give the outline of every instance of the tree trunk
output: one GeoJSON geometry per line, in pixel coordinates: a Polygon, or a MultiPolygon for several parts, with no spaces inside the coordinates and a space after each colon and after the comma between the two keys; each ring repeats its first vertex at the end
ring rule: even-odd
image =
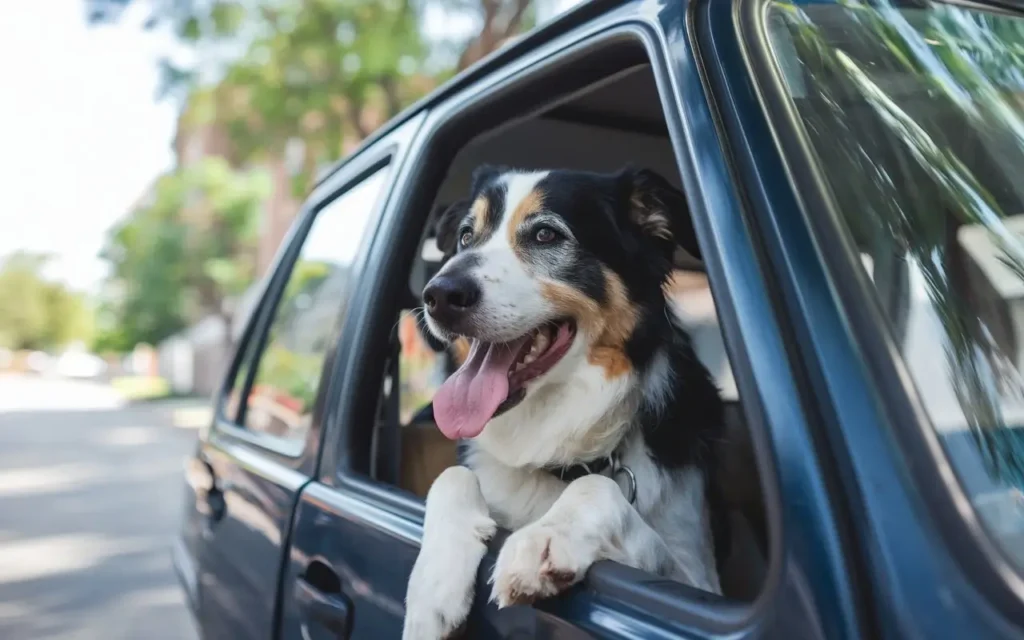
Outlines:
{"type": "Polygon", "coordinates": [[[402,108],[401,100],[398,90],[398,84],[395,77],[390,75],[384,75],[379,80],[379,84],[385,95],[387,107],[387,116],[386,120],[389,120],[400,112],[402,108]]]}
{"type": "Polygon", "coordinates": [[[483,23],[480,34],[468,43],[460,56],[457,67],[460,71],[472,65],[500,47],[505,40],[519,32],[522,26],[525,15],[531,4],[531,0],[512,0],[513,13],[503,25],[498,23],[501,9],[506,3],[502,0],[483,0],[483,23]]]}
{"type": "Polygon", "coordinates": [[[367,130],[362,121],[363,105],[360,100],[356,100],[350,97],[346,102],[350,121],[352,126],[361,140],[369,136],[371,132],[367,130]]]}

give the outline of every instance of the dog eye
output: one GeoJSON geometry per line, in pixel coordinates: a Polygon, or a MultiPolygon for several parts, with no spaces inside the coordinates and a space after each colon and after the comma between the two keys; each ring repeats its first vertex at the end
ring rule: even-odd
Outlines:
{"type": "Polygon", "coordinates": [[[460,246],[464,247],[468,246],[472,239],[472,233],[468,231],[464,231],[460,238],[460,246]]]}
{"type": "Polygon", "coordinates": [[[556,231],[549,227],[544,226],[539,228],[535,231],[535,238],[538,243],[550,243],[558,238],[558,234],[556,231]]]}

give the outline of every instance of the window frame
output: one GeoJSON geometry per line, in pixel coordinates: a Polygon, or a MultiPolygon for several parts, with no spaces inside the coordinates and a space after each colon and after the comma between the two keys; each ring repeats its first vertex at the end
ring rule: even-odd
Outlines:
{"type": "MultiPolygon", "coordinates": [[[[1024,570],[1017,570],[985,528],[954,471],[894,337],[878,293],[866,273],[851,234],[845,231],[846,222],[833,196],[800,117],[786,91],[783,73],[771,48],[766,15],[773,0],[741,0],[733,12],[738,40],[749,44],[744,52],[748,82],[752,82],[787,180],[799,197],[797,210],[819,247],[818,260],[833,286],[832,295],[848,323],[855,346],[862,354],[870,379],[866,381],[879,400],[887,432],[892,435],[907,481],[906,489],[922,498],[929,520],[957,565],[970,581],[1003,614],[1018,624],[1024,624],[1024,570]]],[[[990,0],[965,5],[958,0],[936,0],[936,4],[943,4],[1024,17],[1023,9],[990,0]]]]}
{"type": "Polygon", "coordinates": [[[369,215],[352,268],[352,280],[356,279],[360,264],[365,262],[367,251],[394,183],[396,161],[399,154],[397,141],[390,141],[363,153],[353,162],[319,184],[302,206],[283,240],[264,278],[258,301],[251,312],[217,396],[213,434],[257,448],[272,455],[280,462],[292,468],[303,467],[311,476],[315,469],[321,432],[322,409],[338,345],[337,336],[345,319],[349,301],[356,287],[350,285],[339,304],[328,347],[325,353],[312,414],[310,429],[303,440],[285,438],[250,430],[244,423],[250,393],[258,370],[281,298],[310,231],[320,213],[352,189],[381,171],[385,172],[384,183],[369,215]],[[241,367],[249,367],[241,381],[238,409],[234,416],[226,415],[225,410],[228,396],[234,387],[235,379],[241,367]]]}

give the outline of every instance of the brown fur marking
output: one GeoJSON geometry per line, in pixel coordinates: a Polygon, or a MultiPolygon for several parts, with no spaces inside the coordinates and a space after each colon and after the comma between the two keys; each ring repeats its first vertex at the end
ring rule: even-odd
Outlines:
{"type": "Polygon", "coordinates": [[[603,308],[595,301],[571,287],[559,283],[547,282],[542,285],[542,293],[560,312],[575,318],[581,330],[585,331],[592,339],[587,356],[590,363],[604,368],[606,379],[613,379],[629,372],[632,366],[625,352],[625,345],[637,324],[637,310],[629,299],[624,283],[615,273],[607,269],[603,269],[607,290],[607,299],[603,308]]]}
{"type": "Polygon", "coordinates": [[[511,212],[511,216],[507,227],[509,244],[514,250],[518,248],[518,238],[517,231],[519,227],[528,216],[543,209],[545,196],[543,191],[535,188],[517,204],[515,209],[511,212]]]}
{"type": "Polygon", "coordinates": [[[473,216],[473,231],[476,238],[483,237],[489,231],[486,227],[488,220],[488,216],[490,205],[489,200],[484,196],[479,196],[473,203],[470,210],[473,216]]]}

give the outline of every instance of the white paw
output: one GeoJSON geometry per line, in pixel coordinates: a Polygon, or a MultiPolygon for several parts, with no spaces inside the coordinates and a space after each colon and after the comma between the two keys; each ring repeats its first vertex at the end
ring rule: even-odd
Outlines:
{"type": "Polygon", "coordinates": [[[456,467],[445,471],[432,488],[427,500],[427,510],[422,547],[411,574],[407,590],[403,640],[440,640],[449,636],[465,622],[471,608],[479,563],[486,551],[486,543],[496,532],[496,524],[487,514],[481,498],[475,499],[479,491],[475,477],[467,469],[456,467]]]}
{"type": "Polygon", "coordinates": [[[580,581],[593,561],[594,555],[584,541],[575,539],[562,527],[551,526],[538,522],[516,532],[509,537],[500,551],[491,580],[493,587],[491,598],[501,608],[517,604],[528,604],[538,599],[553,596],[580,581]]]}
{"type": "MultiPolygon", "coordinates": [[[[418,576],[414,573],[411,578],[406,600],[406,608],[402,640],[441,640],[450,636],[464,623],[469,613],[473,597],[473,579],[463,580],[444,574],[425,575],[418,576]]],[[[440,568],[433,565],[427,570],[440,568]]]]}

